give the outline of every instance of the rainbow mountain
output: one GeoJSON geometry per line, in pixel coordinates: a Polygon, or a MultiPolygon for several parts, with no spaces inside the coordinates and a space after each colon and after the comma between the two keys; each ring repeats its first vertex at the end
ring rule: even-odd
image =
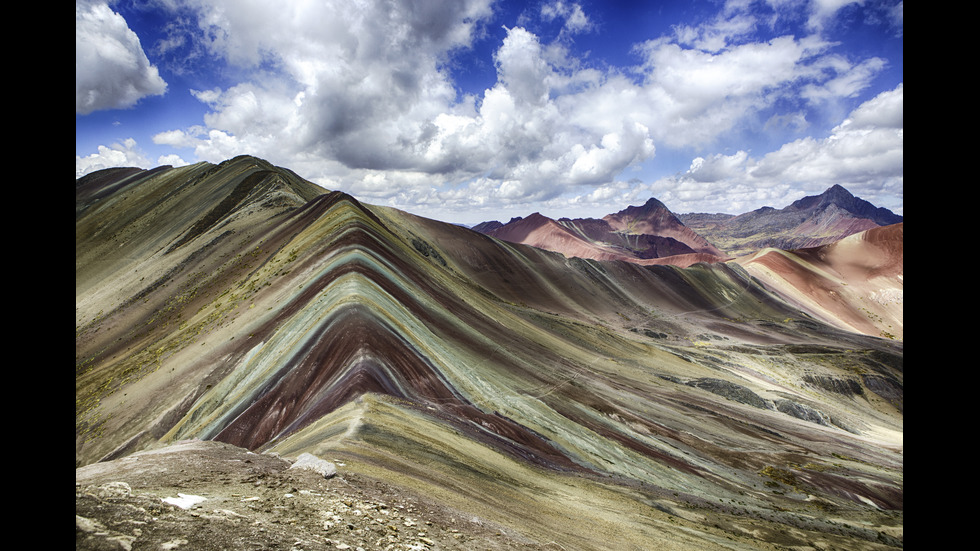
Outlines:
{"type": "MultiPolygon", "coordinates": [[[[685,267],[583,259],[507,242],[461,227],[358,201],[348,194],[321,189],[289,170],[244,155],[218,164],[99,171],[76,180],[76,468],[191,439],[213,440],[290,458],[305,453],[343,461],[344,469],[417,491],[507,527],[531,541],[574,549],[764,549],[799,546],[875,549],[901,547],[903,499],[903,340],[856,328],[798,298],[807,284],[788,276],[803,267],[827,279],[826,254],[780,251],[777,263],[722,262],[685,267]],[[778,286],[752,273],[760,266],[782,277],[778,286]]],[[[848,244],[860,248],[901,247],[902,231],[848,244]]],[[[841,286],[867,275],[854,269],[828,278],[841,286]]],[[[888,281],[900,286],[902,269],[892,266],[888,281]]]]}

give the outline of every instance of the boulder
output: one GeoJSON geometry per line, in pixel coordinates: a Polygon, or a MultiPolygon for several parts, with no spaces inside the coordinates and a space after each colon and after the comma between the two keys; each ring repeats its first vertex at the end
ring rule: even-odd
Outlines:
{"type": "Polygon", "coordinates": [[[297,469],[301,468],[311,470],[319,474],[325,478],[332,478],[336,473],[336,467],[334,463],[317,457],[309,453],[302,453],[291,466],[290,469],[297,469]]]}

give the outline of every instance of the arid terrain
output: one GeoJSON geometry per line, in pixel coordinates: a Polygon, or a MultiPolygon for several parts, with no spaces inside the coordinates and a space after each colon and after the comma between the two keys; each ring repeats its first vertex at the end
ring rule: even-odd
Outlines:
{"type": "MultiPolygon", "coordinates": [[[[546,550],[575,548],[575,544],[537,541],[509,528],[463,510],[451,508],[427,496],[346,470],[341,462],[336,475],[326,478],[311,470],[291,468],[291,462],[274,454],[258,454],[215,441],[183,441],[167,447],[76,470],[76,550],[128,549],[133,550],[181,549],[221,550],[316,549],[455,550],[491,551],[502,550],[546,550]]],[[[809,531],[820,526],[810,515],[770,515],[770,520],[759,519],[751,525],[732,521],[729,507],[705,503],[697,507],[655,510],[647,520],[652,526],[662,525],[648,541],[626,541],[611,535],[607,549],[688,549],[694,547],[728,549],[763,549],[808,548],[815,541],[827,548],[868,549],[899,547],[902,535],[901,514],[879,516],[885,522],[874,530],[868,527],[866,519],[842,519],[816,540],[809,531]],[[766,537],[768,544],[744,545],[747,530],[766,537]]]]}
{"type": "Polygon", "coordinates": [[[903,224],[877,227],[816,248],[767,250],[731,260],[682,266],[580,258],[496,238],[318,188],[291,171],[252,157],[237,157],[221,164],[99,171],[76,181],[76,549],[502,549],[629,550],[894,549],[903,547],[903,224]],[[289,467],[305,453],[335,464],[333,477],[289,467]],[[186,509],[167,500],[204,498],[186,509]]]}
{"type": "Polygon", "coordinates": [[[138,453],[112,462],[94,464],[76,472],[76,549],[198,549],[221,550],[309,549],[472,549],[476,550],[549,549],[555,546],[539,545],[461,511],[449,509],[425,497],[341,469],[339,474],[327,478],[311,470],[291,468],[291,462],[271,454],[258,454],[215,441],[183,441],[158,451],[138,453]]]}

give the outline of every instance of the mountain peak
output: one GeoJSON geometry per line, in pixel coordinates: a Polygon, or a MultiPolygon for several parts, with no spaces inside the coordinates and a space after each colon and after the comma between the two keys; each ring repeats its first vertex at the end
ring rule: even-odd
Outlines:
{"type": "Polygon", "coordinates": [[[835,184],[829,188],[820,195],[829,202],[841,202],[846,203],[851,202],[857,199],[851,192],[839,184],[835,184]]]}
{"type": "Polygon", "coordinates": [[[644,223],[651,226],[648,230],[654,233],[661,227],[681,224],[674,214],[660,201],[652,197],[640,206],[629,206],[619,212],[605,216],[603,219],[609,222],[614,226],[621,225],[629,226],[639,223],[644,223]]]}
{"type": "Polygon", "coordinates": [[[638,206],[632,205],[610,216],[620,216],[627,215],[634,216],[656,212],[665,211],[670,212],[664,203],[653,197],[651,197],[642,205],[638,206]]]}
{"type": "Polygon", "coordinates": [[[821,194],[804,197],[781,209],[767,206],[723,220],[709,220],[685,215],[682,220],[732,255],[738,257],[769,247],[787,250],[812,247],[827,244],[853,234],[876,227],[892,225],[903,221],[902,217],[855,196],[842,185],[836,184],[828,188],[821,194]]]}
{"type": "Polygon", "coordinates": [[[799,205],[803,208],[811,208],[815,206],[821,207],[832,204],[843,207],[853,205],[855,201],[861,201],[848,190],[839,184],[835,184],[820,194],[815,196],[808,196],[794,202],[793,205],[799,205]]]}
{"type": "Polygon", "coordinates": [[[864,218],[872,221],[878,225],[889,225],[903,221],[903,217],[896,215],[887,209],[875,206],[869,202],[855,196],[848,190],[839,184],[835,184],[819,195],[805,197],[792,203],[786,210],[804,211],[809,210],[823,210],[832,205],[836,206],[859,218],[864,218]]]}
{"type": "Polygon", "coordinates": [[[665,204],[652,196],[643,206],[645,208],[667,208],[665,204]]]}

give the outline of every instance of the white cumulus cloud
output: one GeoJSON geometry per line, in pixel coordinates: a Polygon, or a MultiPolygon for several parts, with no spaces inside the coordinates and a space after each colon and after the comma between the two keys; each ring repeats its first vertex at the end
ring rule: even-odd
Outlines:
{"type": "MultiPolygon", "coordinates": [[[[580,205],[587,200],[616,201],[645,194],[692,201],[732,196],[732,201],[718,201],[719,210],[728,211],[769,199],[778,202],[805,182],[811,189],[838,182],[870,186],[873,178],[901,186],[901,87],[854,110],[828,137],[794,138],[813,125],[813,108],[833,112],[828,106],[857,97],[887,65],[881,58],[851,59],[835,53],[835,43],[818,33],[847,2],[834,0],[812,3],[810,35],[758,34],[777,27],[773,20],[761,18],[757,2],[727,1],[714,19],[674,27],[668,34],[633,45],[635,65],[617,67],[595,62],[575,48],[575,41],[601,29],[582,5],[571,0],[547,0],[524,12],[523,24],[505,28],[485,63],[496,72],[483,90],[462,93],[453,70],[456,57],[490,35],[485,26],[495,21],[493,0],[269,2],[265,0],[171,0],[160,5],[180,7],[180,23],[155,52],[179,47],[223,62],[232,78],[190,93],[208,110],[198,126],[160,130],[152,137],[155,144],[192,149],[197,160],[220,161],[246,152],[293,169],[317,183],[418,212],[475,208],[522,208],[533,204],[580,205]],[[699,157],[687,173],[653,183],[623,182],[630,172],[672,148],[699,157]],[[766,130],[780,133],[788,143],[771,152],[719,147],[722,137],[766,130]],[[552,41],[535,34],[529,16],[560,24],[563,29],[552,41]]],[[[78,104],[123,104],[166,89],[121,18],[102,4],[79,4],[78,41],[114,36],[117,51],[129,53],[129,65],[102,60],[101,69],[114,84],[103,89],[85,78],[77,78],[78,104]]],[[[800,10],[798,3],[782,1],[765,3],[773,17],[800,10]]],[[[127,148],[109,147],[100,155],[117,155],[127,148]]]]}
{"type": "Polygon", "coordinates": [[[76,179],[93,171],[114,167],[131,167],[150,168],[154,166],[152,162],[139,148],[135,140],[127,139],[121,143],[117,143],[110,146],[98,146],[98,152],[84,157],[76,156],[76,179]]]}
{"type": "Polygon", "coordinates": [[[157,69],[148,60],[137,36],[118,13],[113,12],[106,3],[76,1],[76,113],[84,115],[97,110],[125,108],[131,107],[144,97],[165,94],[167,83],[161,78],[157,69]]]}
{"type": "Polygon", "coordinates": [[[891,204],[896,198],[901,199],[904,173],[903,84],[884,92],[859,106],[825,138],[806,137],[787,143],[757,159],[742,151],[729,155],[718,155],[695,159],[688,172],[653,183],[650,190],[663,200],[672,201],[675,210],[686,213],[685,206],[693,203],[713,204],[715,212],[737,213],[763,206],[782,207],[806,195],[818,194],[836,184],[842,185],[854,194],[877,205],[892,209],[901,214],[901,204],[891,204]]]}

